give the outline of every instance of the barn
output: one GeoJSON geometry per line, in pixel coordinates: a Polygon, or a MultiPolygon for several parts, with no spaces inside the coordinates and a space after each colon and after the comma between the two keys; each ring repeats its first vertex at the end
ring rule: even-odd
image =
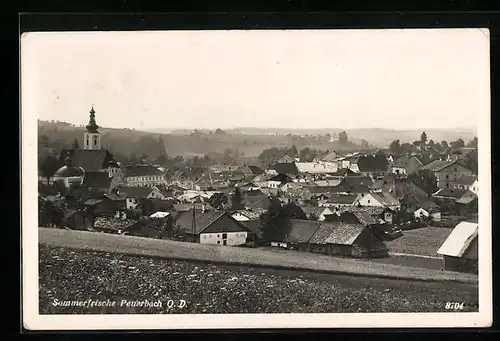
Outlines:
{"type": "Polygon", "coordinates": [[[437,252],[437,254],[442,256],[444,261],[444,269],[450,271],[473,273],[477,274],[478,268],[478,224],[464,221],[459,223],[441,246],[437,252]]]}

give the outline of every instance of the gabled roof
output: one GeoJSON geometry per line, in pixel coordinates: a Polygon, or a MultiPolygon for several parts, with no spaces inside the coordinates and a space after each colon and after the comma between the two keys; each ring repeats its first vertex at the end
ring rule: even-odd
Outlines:
{"type": "Polygon", "coordinates": [[[250,170],[252,174],[257,175],[264,173],[264,170],[257,166],[249,165],[248,167],[250,170]]]}
{"type": "Polygon", "coordinates": [[[355,200],[358,196],[357,194],[351,195],[353,194],[343,194],[345,195],[339,194],[332,194],[334,195],[330,195],[328,200],[327,201],[328,203],[337,204],[353,204],[355,200]]]}
{"type": "MultiPolygon", "coordinates": [[[[194,218],[196,230],[196,234],[200,233],[219,219],[227,213],[223,211],[217,211],[213,210],[211,211],[205,211],[204,213],[200,213],[196,212],[194,218]]],[[[184,214],[179,217],[177,221],[179,225],[179,230],[186,233],[192,233],[192,228],[193,218],[192,214],[184,214]]]]}
{"type": "Polygon", "coordinates": [[[313,182],[314,185],[319,186],[330,186],[334,187],[339,185],[342,181],[341,179],[331,179],[327,180],[318,180],[313,182]]]}
{"type": "Polygon", "coordinates": [[[469,189],[441,189],[431,195],[436,198],[447,198],[458,199],[462,197],[468,190],[469,189]]]}
{"type": "Polygon", "coordinates": [[[300,206],[300,207],[306,215],[314,215],[318,217],[319,216],[326,210],[330,211],[330,209],[326,207],[307,206],[300,206]]]}
{"type": "Polygon", "coordinates": [[[457,160],[445,161],[439,160],[435,160],[421,168],[424,170],[429,170],[433,172],[437,172],[441,171],[450,166],[454,164],[459,164],[467,169],[468,167],[462,164],[457,160]]]}
{"type": "Polygon", "coordinates": [[[291,163],[295,162],[295,159],[288,155],[285,155],[281,157],[275,162],[278,163],[291,163]]]}
{"type": "Polygon", "coordinates": [[[84,176],[83,182],[83,186],[85,187],[92,188],[109,189],[112,181],[112,179],[107,172],[98,172],[93,171],[89,172],[86,172],[84,176]]]}
{"type": "Polygon", "coordinates": [[[348,223],[340,221],[335,221],[331,222],[323,222],[310,239],[308,243],[315,244],[326,244],[349,245],[353,245],[363,231],[366,227],[361,224],[353,222],[354,223],[348,223]]]}
{"type": "Polygon", "coordinates": [[[458,178],[455,182],[455,183],[461,185],[470,186],[478,179],[474,176],[466,175],[462,175],[462,176],[458,178]]]}
{"type": "Polygon", "coordinates": [[[445,241],[438,250],[437,254],[441,255],[457,257],[462,257],[469,247],[474,240],[478,235],[478,224],[469,222],[460,222],[453,230],[445,241]]]}
{"type": "Polygon", "coordinates": [[[133,199],[141,198],[145,198],[153,192],[154,188],[150,187],[130,186],[119,186],[118,188],[118,192],[119,196],[122,192],[127,198],[135,198],[133,199]]]}
{"type": "Polygon", "coordinates": [[[291,177],[285,174],[281,173],[275,176],[274,176],[267,181],[271,181],[286,182],[291,182],[293,181],[291,177]]]}
{"type": "Polygon", "coordinates": [[[406,168],[409,164],[411,161],[421,166],[423,166],[422,162],[415,156],[403,156],[394,161],[392,167],[402,168],[406,168]]]}
{"type": "Polygon", "coordinates": [[[108,168],[109,164],[114,161],[113,157],[108,150],[85,150],[79,149],[77,150],[64,150],[62,154],[71,156],[72,161],[74,166],[83,168],[86,172],[95,171],[99,171],[103,169],[108,168]]]}
{"type": "Polygon", "coordinates": [[[245,226],[245,227],[253,233],[258,236],[261,236],[262,234],[261,228],[262,226],[262,222],[259,220],[261,219],[250,219],[252,220],[242,221],[239,223],[245,226]]]}
{"type": "Polygon", "coordinates": [[[376,200],[380,203],[385,206],[391,206],[398,205],[400,204],[398,200],[393,196],[390,194],[386,192],[373,192],[369,194],[376,200]]]}
{"type": "Polygon", "coordinates": [[[268,209],[269,206],[271,201],[267,196],[255,196],[257,197],[251,196],[245,196],[244,199],[245,205],[246,207],[262,209],[268,209]]]}
{"type": "Polygon", "coordinates": [[[388,170],[389,165],[388,160],[384,157],[377,157],[370,155],[363,156],[358,156],[358,159],[356,163],[360,172],[383,172],[388,170]]]}
{"type": "Polygon", "coordinates": [[[319,227],[320,227],[322,223],[316,221],[296,219],[290,219],[290,230],[289,234],[285,238],[285,242],[300,243],[308,243],[311,238],[319,227]]]}
{"type": "Polygon", "coordinates": [[[288,174],[295,175],[299,173],[299,171],[295,163],[293,162],[287,163],[289,162],[285,163],[277,163],[273,165],[272,169],[273,169],[279,174],[288,174]]]}
{"type": "Polygon", "coordinates": [[[471,191],[469,190],[467,190],[460,198],[456,199],[456,202],[460,204],[468,204],[477,199],[477,195],[471,191]]]}
{"type": "Polygon", "coordinates": [[[124,167],[124,176],[128,177],[135,176],[157,176],[164,175],[164,173],[156,167],[155,167],[151,165],[129,165],[124,167]]]}

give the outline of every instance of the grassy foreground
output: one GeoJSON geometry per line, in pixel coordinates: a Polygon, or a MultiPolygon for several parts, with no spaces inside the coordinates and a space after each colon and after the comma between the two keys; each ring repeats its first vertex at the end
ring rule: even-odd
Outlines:
{"type": "Polygon", "coordinates": [[[446,302],[464,302],[463,311],[478,311],[478,290],[476,285],[445,282],[427,282],[355,277],[294,271],[205,264],[190,262],[130,256],[119,254],[40,245],[39,300],[40,314],[121,314],[134,313],[145,314],[168,313],[334,313],[361,312],[444,312],[446,302]],[[106,306],[99,307],[55,306],[56,302],[89,300],[116,301],[116,307],[106,306]],[[162,302],[160,306],[126,306],[127,302],[141,301],[162,302]]]}

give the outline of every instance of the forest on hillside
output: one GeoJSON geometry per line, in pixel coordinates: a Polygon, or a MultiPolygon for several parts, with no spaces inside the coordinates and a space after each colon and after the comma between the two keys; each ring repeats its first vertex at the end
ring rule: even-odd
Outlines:
{"type": "MultiPolygon", "coordinates": [[[[274,148],[283,149],[293,146],[298,149],[351,151],[369,147],[369,143],[365,140],[358,144],[351,142],[345,131],[340,132],[337,137],[333,137],[329,134],[300,136],[291,134],[283,135],[272,134],[258,135],[250,135],[226,132],[220,129],[208,132],[195,130],[188,134],[162,134],[126,129],[99,128],[102,135],[101,141],[102,147],[110,150],[119,161],[137,157],[144,154],[153,159],[160,156],[191,158],[195,157],[202,158],[206,155],[214,159],[220,158],[227,159],[229,155],[233,159],[247,161],[251,159],[257,160],[258,156],[265,150],[274,148]]],[[[65,122],[58,122],[38,121],[38,129],[39,145],[43,148],[51,148],[57,150],[64,148],[70,148],[76,144],[82,145],[85,128],[81,126],[75,126],[65,122]]]]}

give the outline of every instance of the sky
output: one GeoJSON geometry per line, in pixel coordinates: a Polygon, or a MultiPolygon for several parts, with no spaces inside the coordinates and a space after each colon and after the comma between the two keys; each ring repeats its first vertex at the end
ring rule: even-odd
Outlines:
{"type": "Polygon", "coordinates": [[[243,127],[282,128],[390,128],[395,129],[476,127],[479,116],[490,115],[489,32],[481,29],[394,29],[386,30],[170,31],[29,33],[21,38],[21,75],[23,103],[27,100],[39,119],[64,121],[79,125],[87,124],[91,105],[95,109],[97,122],[99,126],[134,129],[171,128],[205,129],[243,127]]]}

